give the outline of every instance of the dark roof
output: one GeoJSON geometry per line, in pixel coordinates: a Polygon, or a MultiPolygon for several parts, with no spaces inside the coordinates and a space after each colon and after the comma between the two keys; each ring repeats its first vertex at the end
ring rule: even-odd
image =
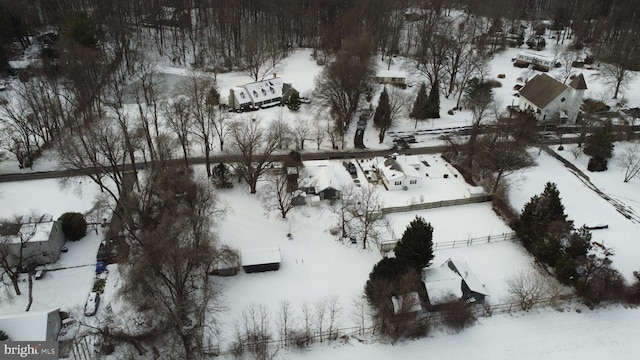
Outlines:
{"type": "Polygon", "coordinates": [[[585,90],[588,88],[587,87],[583,74],[580,74],[572,80],[569,86],[577,90],[585,90]]]}
{"type": "Polygon", "coordinates": [[[529,81],[520,91],[520,96],[525,98],[539,108],[543,108],[550,103],[568,87],[551,77],[545,74],[539,74],[529,81]]]}
{"type": "Polygon", "coordinates": [[[0,224],[0,236],[4,236],[17,235],[22,225],[23,224],[3,223],[5,224],[0,224]]]}

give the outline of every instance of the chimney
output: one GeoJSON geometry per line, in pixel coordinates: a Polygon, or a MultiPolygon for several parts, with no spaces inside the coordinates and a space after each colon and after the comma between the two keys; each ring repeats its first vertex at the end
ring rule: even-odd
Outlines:
{"type": "Polygon", "coordinates": [[[273,75],[274,80],[277,76],[277,73],[274,72],[273,75]]]}

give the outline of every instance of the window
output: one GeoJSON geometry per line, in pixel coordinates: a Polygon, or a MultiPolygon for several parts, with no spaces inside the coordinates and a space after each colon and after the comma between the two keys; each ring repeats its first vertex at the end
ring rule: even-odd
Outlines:
{"type": "Polygon", "coordinates": [[[564,98],[563,96],[560,101],[563,102],[566,100],[565,96],[564,98]]]}
{"type": "Polygon", "coordinates": [[[402,185],[402,181],[395,181],[394,185],[398,186],[402,185]]]}
{"type": "Polygon", "coordinates": [[[410,180],[410,184],[415,185],[413,184],[417,184],[417,180],[410,180]]]}

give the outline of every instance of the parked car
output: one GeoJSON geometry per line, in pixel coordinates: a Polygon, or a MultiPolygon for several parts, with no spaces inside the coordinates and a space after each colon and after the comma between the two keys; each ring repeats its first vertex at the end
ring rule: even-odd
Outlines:
{"type": "Polygon", "coordinates": [[[96,315],[100,300],[100,295],[96,292],[91,292],[88,297],[85,306],[84,312],[85,316],[91,316],[96,315]]]}

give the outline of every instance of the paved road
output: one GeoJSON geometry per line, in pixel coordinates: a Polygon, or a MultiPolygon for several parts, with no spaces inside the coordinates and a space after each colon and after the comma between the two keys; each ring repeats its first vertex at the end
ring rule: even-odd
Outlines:
{"type": "MultiPolygon", "coordinates": [[[[393,149],[381,150],[361,149],[357,149],[342,151],[318,152],[301,152],[302,161],[313,160],[359,158],[386,156],[396,152],[409,155],[442,153],[447,149],[448,145],[439,145],[441,146],[419,147],[415,147],[401,150],[393,149]]],[[[98,172],[98,170],[89,168],[82,170],[55,170],[49,171],[0,174],[0,183],[4,182],[21,181],[68,177],[73,176],[80,176],[98,172]]],[[[236,155],[223,154],[219,155],[211,156],[211,163],[218,163],[222,162],[226,163],[239,161],[240,157],[236,155]]],[[[560,144],[559,140],[555,139],[544,139],[543,144],[531,144],[531,146],[560,144]]],[[[206,158],[202,157],[189,158],[189,164],[204,164],[206,158]]],[[[284,154],[270,156],[272,161],[280,161],[285,159],[288,155],[284,154]]],[[[179,165],[183,163],[183,159],[175,159],[168,162],[179,165]]],[[[566,144],[576,142],[576,139],[566,138],[562,141],[566,144]]],[[[142,163],[138,163],[138,168],[145,165],[142,163]]],[[[121,165],[119,169],[131,165],[121,165]]]]}
{"type": "MultiPolygon", "coordinates": [[[[355,150],[324,152],[305,152],[301,153],[302,161],[311,160],[335,159],[354,158],[361,158],[390,155],[395,152],[401,152],[405,154],[429,154],[440,153],[444,151],[447,146],[433,146],[431,147],[411,148],[403,150],[369,150],[365,149],[361,150],[355,150]]],[[[81,171],[77,170],[57,170],[37,172],[31,172],[4,174],[0,174],[0,182],[24,181],[85,175],[98,172],[96,169],[85,169],[81,171]]],[[[234,155],[217,155],[211,157],[211,163],[230,162],[237,162],[241,157],[234,155]]],[[[189,160],[190,164],[205,164],[205,157],[196,157],[189,160]]],[[[288,155],[271,155],[271,161],[277,161],[285,159],[288,155]]],[[[183,159],[175,159],[170,162],[177,164],[182,164],[183,159]]],[[[138,166],[145,166],[141,162],[138,166]]]]}

